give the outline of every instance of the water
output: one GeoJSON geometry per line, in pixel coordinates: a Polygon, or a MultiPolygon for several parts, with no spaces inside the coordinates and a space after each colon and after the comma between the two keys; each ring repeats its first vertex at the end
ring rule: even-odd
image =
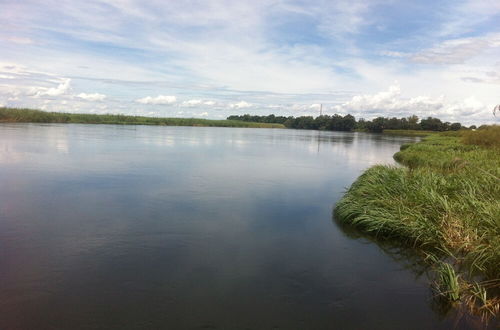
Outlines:
{"type": "Polygon", "coordinates": [[[0,329],[167,329],[411,329],[448,328],[452,321],[442,318],[431,309],[431,294],[425,277],[418,277],[404,261],[367,240],[352,238],[332,220],[332,207],[346,189],[365,168],[377,163],[393,163],[392,156],[409,138],[353,133],[292,130],[132,126],[1,124],[0,129],[0,329]]]}

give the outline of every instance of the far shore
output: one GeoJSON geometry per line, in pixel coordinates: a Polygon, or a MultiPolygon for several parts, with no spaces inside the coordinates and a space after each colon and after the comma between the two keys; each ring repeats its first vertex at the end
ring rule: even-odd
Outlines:
{"type": "MultiPolygon", "coordinates": [[[[211,119],[193,118],[156,117],[127,115],[119,114],[95,114],[83,113],[51,112],[33,109],[0,107],[0,123],[63,123],[86,124],[130,125],[176,126],[205,127],[222,127],[245,128],[274,128],[283,129],[287,128],[304,129],[314,129],[312,128],[300,128],[290,127],[280,122],[270,122],[254,121],[231,119],[238,116],[231,116],[226,119],[217,120],[211,119]]],[[[390,135],[423,137],[440,133],[435,131],[416,129],[384,129],[374,133],[381,133],[390,135]]],[[[314,130],[339,131],[372,132],[366,129],[354,128],[350,130],[342,129],[324,129],[320,128],[314,130]]]]}
{"type": "Polygon", "coordinates": [[[108,124],[131,125],[147,125],[170,126],[190,126],[213,127],[231,127],[254,128],[285,128],[284,125],[275,123],[259,123],[230,120],[215,120],[196,118],[166,118],[139,116],[135,116],[108,114],[83,114],[55,112],[47,112],[39,110],[27,109],[5,108],[0,108],[0,123],[69,123],[92,124],[108,124]]]}

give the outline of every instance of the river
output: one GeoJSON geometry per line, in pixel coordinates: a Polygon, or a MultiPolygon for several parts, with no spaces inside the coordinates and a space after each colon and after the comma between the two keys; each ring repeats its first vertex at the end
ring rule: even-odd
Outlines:
{"type": "Polygon", "coordinates": [[[432,295],[425,276],[418,276],[405,260],[366,239],[354,237],[341,229],[332,217],[333,206],[350,184],[369,166],[380,163],[393,164],[392,156],[402,144],[415,138],[344,132],[323,132],[304,130],[54,124],[0,124],[0,329],[411,329],[450,328],[452,320],[442,317],[432,307],[432,295]]]}

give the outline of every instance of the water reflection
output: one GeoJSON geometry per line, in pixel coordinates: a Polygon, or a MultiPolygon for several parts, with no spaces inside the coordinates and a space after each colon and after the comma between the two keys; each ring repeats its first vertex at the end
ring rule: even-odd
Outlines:
{"type": "Polygon", "coordinates": [[[382,239],[373,234],[366,233],[358,230],[347,224],[342,223],[333,215],[333,221],[338,227],[347,237],[365,242],[366,244],[375,245],[388,256],[400,265],[404,269],[409,271],[414,274],[416,280],[423,280],[428,282],[431,299],[429,299],[429,306],[442,321],[448,321],[450,325],[455,329],[497,329],[499,324],[497,320],[491,320],[488,325],[481,321],[480,316],[471,315],[468,311],[457,309],[447,300],[443,299],[433,291],[432,286],[434,279],[434,274],[432,270],[431,263],[427,261],[425,252],[415,248],[402,245],[400,241],[388,239],[382,239]]]}
{"type": "Polygon", "coordinates": [[[393,163],[392,155],[408,138],[398,139],[354,133],[260,129],[202,128],[88,125],[0,125],[0,150],[17,162],[0,162],[0,329],[67,328],[171,328],[176,329],[209,328],[232,329],[249,328],[324,329],[395,328],[446,328],[449,324],[438,319],[428,305],[429,294],[426,283],[374,246],[350,238],[331,222],[331,205],[366,167],[378,162],[393,163]]]}

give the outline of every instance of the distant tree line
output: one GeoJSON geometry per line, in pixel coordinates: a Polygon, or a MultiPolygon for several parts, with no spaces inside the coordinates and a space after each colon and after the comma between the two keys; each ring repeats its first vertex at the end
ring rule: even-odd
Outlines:
{"type": "Polygon", "coordinates": [[[290,117],[272,115],[264,116],[259,116],[246,114],[241,116],[233,115],[226,118],[229,120],[233,120],[248,121],[266,123],[278,123],[283,124],[288,128],[302,129],[325,130],[351,131],[356,128],[356,121],[354,116],[348,115],[343,116],[336,114],[332,116],[326,115],[319,116],[315,118],[311,116],[304,116],[298,117],[288,116],[290,117]]]}
{"type": "Polygon", "coordinates": [[[251,122],[266,123],[273,123],[284,124],[286,120],[294,117],[276,116],[273,114],[265,116],[251,115],[249,114],[239,115],[234,115],[227,117],[227,120],[234,120],[251,122]]]}
{"type": "MultiPolygon", "coordinates": [[[[372,132],[381,132],[385,129],[404,130],[451,131],[455,131],[466,127],[457,122],[456,123],[444,122],[437,118],[429,117],[420,120],[419,116],[413,115],[408,117],[398,118],[378,117],[370,121],[361,118],[357,120],[350,114],[344,116],[336,114],[332,115],[322,115],[315,118],[311,116],[292,117],[276,116],[272,114],[267,116],[261,116],[245,114],[243,115],[233,115],[226,118],[229,120],[234,120],[264,123],[278,123],[283,124],[288,128],[321,130],[344,131],[351,131],[355,129],[364,130],[372,132]]],[[[469,128],[476,128],[474,125],[469,128]]]]}
{"type": "Polygon", "coordinates": [[[439,118],[428,117],[421,120],[413,114],[412,116],[400,118],[392,117],[393,118],[378,117],[369,122],[362,119],[357,121],[357,128],[361,129],[365,129],[372,132],[381,132],[385,129],[408,130],[446,131],[454,130],[455,131],[464,128],[460,123],[456,123],[442,122],[439,118]]]}

